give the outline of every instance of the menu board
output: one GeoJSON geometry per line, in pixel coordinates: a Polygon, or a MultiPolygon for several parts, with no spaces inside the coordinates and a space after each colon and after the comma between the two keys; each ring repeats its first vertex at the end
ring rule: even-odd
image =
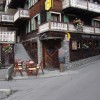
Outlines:
{"type": "Polygon", "coordinates": [[[77,50],[77,41],[72,41],[72,50],[77,50]]]}

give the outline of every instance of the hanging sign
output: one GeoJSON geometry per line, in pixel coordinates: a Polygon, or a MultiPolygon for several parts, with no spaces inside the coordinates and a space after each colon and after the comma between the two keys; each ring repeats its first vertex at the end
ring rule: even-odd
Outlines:
{"type": "Polygon", "coordinates": [[[45,5],[45,10],[50,10],[50,8],[54,5],[52,3],[54,2],[51,0],[46,0],[45,5]]]}
{"type": "Polygon", "coordinates": [[[71,37],[70,35],[71,34],[67,32],[66,35],[65,35],[67,40],[69,41],[71,37]]]}

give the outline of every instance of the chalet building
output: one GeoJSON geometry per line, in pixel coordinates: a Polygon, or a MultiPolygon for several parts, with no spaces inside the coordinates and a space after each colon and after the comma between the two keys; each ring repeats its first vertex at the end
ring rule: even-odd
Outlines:
{"type": "MultiPolygon", "coordinates": [[[[0,5],[0,9],[2,9],[0,17],[0,26],[1,34],[3,35],[8,34],[11,39],[6,39],[6,41],[0,37],[1,53],[1,60],[4,64],[6,59],[5,53],[2,48],[3,44],[5,43],[9,43],[11,44],[13,48],[13,52],[9,54],[9,63],[13,63],[15,59],[15,55],[16,51],[14,50],[15,46],[15,44],[22,43],[27,52],[33,60],[37,63],[43,61],[43,67],[46,68],[57,68],[59,69],[64,66],[65,69],[73,67],[87,63],[95,60],[100,59],[100,6],[100,0],[2,0],[2,2],[0,5]],[[11,35],[12,33],[12,37],[10,37],[11,35]]],[[[5,36],[2,37],[6,38],[5,36]]]]}

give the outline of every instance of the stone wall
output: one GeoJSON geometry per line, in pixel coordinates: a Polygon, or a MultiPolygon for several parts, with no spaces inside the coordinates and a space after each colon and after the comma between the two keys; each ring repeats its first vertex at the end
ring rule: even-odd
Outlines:
{"type": "Polygon", "coordinates": [[[67,69],[71,69],[76,67],[80,67],[78,66],[82,67],[81,66],[86,64],[89,63],[93,62],[97,60],[100,60],[100,55],[92,57],[91,57],[80,60],[76,61],[70,63],[69,66],[68,65],[65,65],[69,67],[67,67],[67,69]]]}
{"type": "Polygon", "coordinates": [[[71,66],[70,65],[70,58],[69,45],[69,40],[65,37],[63,41],[62,42],[62,48],[64,48],[65,54],[65,59],[64,70],[68,68],[67,67],[71,66]]]}
{"type": "Polygon", "coordinates": [[[42,43],[39,39],[38,37],[37,40],[37,44],[38,48],[37,46],[38,50],[38,63],[42,62],[40,61],[44,59],[41,58],[43,58],[42,54],[43,56],[42,51],[42,43]]]}

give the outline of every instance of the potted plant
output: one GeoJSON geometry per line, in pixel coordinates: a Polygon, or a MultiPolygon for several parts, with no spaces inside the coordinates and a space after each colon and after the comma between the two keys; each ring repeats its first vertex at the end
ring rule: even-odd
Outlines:
{"type": "Polygon", "coordinates": [[[0,70],[2,66],[2,64],[1,59],[0,61],[0,70]]]}
{"type": "Polygon", "coordinates": [[[7,54],[11,53],[12,51],[12,45],[10,44],[3,44],[3,46],[2,50],[7,54]]]}

